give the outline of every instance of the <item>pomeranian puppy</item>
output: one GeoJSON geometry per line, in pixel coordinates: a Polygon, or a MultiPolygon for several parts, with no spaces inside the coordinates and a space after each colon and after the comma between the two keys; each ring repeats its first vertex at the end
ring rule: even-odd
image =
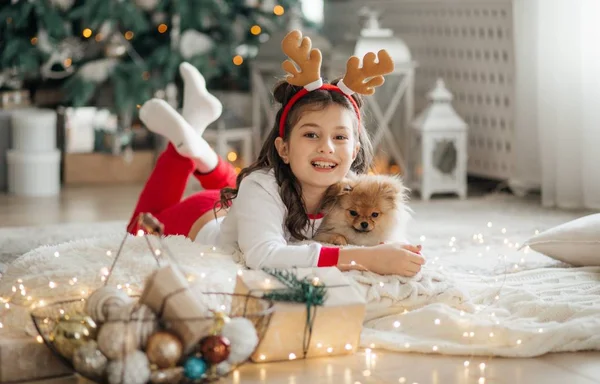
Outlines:
{"type": "Polygon", "coordinates": [[[324,218],[313,239],[320,242],[338,245],[349,245],[372,246],[390,241],[406,242],[406,226],[410,217],[410,212],[406,203],[408,190],[399,178],[383,175],[356,175],[345,179],[329,188],[326,193],[323,203],[324,218]]]}

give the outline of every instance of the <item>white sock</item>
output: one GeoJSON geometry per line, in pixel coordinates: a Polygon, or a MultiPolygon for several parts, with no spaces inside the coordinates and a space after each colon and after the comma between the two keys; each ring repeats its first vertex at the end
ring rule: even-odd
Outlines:
{"type": "Polygon", "coordinates": [[[191,64],[185,62],[180,64],[179,70],[184,82],[184,94],[182,116],[195,130],[201,136],[208,125],[218,119],[222,112],[222,105],[218,99],[207,91],[205,80],[198,70],[191,64]]]}
{"type": "Polygon", "coordinates": [[[198,170],[203,173],[209,172],[215,169],[218,163],[218,156],[206,141],[199,135],[195,131],[178,112],[174,110],[166,101],[159,99],[151,99],[142,106],[139,112],[140,119],[142,120],[149,130],[164,136],[174,145],[176,149],[181,155],[193,159],[198,170]]]}

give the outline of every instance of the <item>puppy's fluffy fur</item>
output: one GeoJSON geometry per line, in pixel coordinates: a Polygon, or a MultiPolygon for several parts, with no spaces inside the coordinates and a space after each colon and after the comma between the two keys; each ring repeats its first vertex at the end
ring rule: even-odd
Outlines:
{"type": "Polygon", "coordinates": [[[407,206],[407,189],[399,178],[383,175],[360,175],[347,178],[341,182],[332,186],[327,190],[323,204],[325,215],[322,223],[313,239],[320,242],[341,245],[352,245],[370,246],[389,241],[406,241],[406,226],[410,216],[409,210],[407,206]]]}

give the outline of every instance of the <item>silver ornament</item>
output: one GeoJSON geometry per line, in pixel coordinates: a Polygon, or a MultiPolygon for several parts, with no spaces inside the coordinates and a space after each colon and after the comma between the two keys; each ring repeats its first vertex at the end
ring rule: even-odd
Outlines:
{"type": "Polygon", "coordinates": [[[110,286],[105,286],[94,291],[87,299],[85,309],[86,313],[90,315],[95,322],[101,323],[107,320],[111,311],[114,311],[130,303],[132,300],[127,294],[122,291],[110,286]]]}
{"type": "Polygon", "coordinates": [[[143,384],[148,382],[151,374],[149,361],[145,353],[137,350],[122,359],[110,362],[107,367],[108,382],[111,384],[143,384]]]}
{"type": "Polygon", "coordinates": [[[97,340],[100,351],[110,359],[115,360],[120,359],[136,350],[138,345],[137,338],[131,325],[126,322],[117,321],[105,323],[101,328],[98,334],[97,340]]]}
{"type": "Polygon", "coordinates": [[[121,57],[127,53],[127,46],[123,40],[124,38],[118,33],[114,33],[110,38],[104,49],[106,56],[112,58],[121,57]]]}
{"type": "Polygon", "coordinates": [[[135,4],[140,8],[146,11],[148,11],[152,10],[156,8],[159,2],[159,0],[134,0],[135,4]]]}
{"type": "Polygon", "coordinates": [[[156,315],[151,308],[144,304],[137,302],[133,302],[114,310],[109,314],[108,319],[109,322],[118,321],[125,321],[129,324],[130,330],[134,333],[134,337],[139,348],[145,348],[149,337],[158,330],[158,320],[156,315]]]}
{"type": "Polygon", "coordinates": [[[106,369],[108,361],[107,357],[99,350],[97,342],[92,340],[82,345],[74,352],[73,359],[73,363],[74,367],[77,372],[87,376],[102,377],[106,369]]]}
{"type": "Polygon", "coordinates": [[[184,373],[184,367],[175,367],[171,368],[156,370],[151,373],[150,382],[154,384],[164,384],[179,383],[183,379],[184,373]]]}

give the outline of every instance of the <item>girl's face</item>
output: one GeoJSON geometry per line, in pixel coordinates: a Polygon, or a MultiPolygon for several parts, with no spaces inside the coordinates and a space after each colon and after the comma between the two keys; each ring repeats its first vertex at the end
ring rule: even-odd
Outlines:
{"type": "Polygon", "coordinates": [[[285,163],[290,165],[292,171],[301,184],[303,189],[312,188],[325,189],[343,179],[347,174],[360,148],[358,140],[354,133],[354,128],[355,119],[354,112],[338,105],[331,105],[322,110],[304,112],[297,123],[292,128],[289,141],[285,143],[282,138],[277,138],[275,142],[278,152],[285,163]]]}

